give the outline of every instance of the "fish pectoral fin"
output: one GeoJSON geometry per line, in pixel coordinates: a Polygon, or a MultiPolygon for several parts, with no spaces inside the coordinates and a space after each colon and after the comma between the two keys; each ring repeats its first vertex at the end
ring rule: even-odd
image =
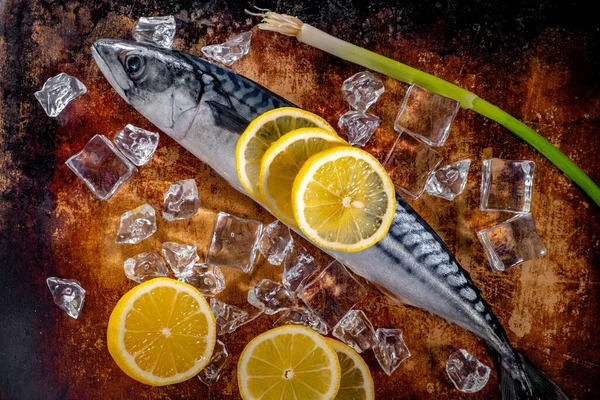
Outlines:
{"type": "Polygon", "coordinates": [[[210,106],[215,122],[219,126],[232,132],[236,132],[238,133],[243,132],[250,122],[237,113],[235,109],[213,101],[207,101],[206,103],[210,106]]]}

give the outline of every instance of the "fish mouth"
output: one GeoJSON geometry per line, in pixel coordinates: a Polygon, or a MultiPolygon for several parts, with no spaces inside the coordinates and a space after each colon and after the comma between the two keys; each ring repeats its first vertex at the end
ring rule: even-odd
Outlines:
{"type": "Polygon", "coordinates": [[[130,102],[125,92],[125,90],[130,88],[131,84],[118,58],[122,48],[119,44],[123,42],[110,39],[98,39],[91,47],[92,56],[97,65],[105,77],[118,94],[130,105],[130,102]]]}

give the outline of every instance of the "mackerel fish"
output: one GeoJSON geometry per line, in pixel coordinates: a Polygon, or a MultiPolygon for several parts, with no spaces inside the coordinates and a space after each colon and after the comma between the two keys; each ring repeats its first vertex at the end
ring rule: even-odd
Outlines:
{"type": "MultiPolygon", "coordinates": [[[[270,109],[295,105],[256,83],[227,69],[192,55],[139,43],[120,40],[101,39],[92,45],[92,55],[102,73],[122,98],[155,125],[212,168],[240,192],[247,194],[237,178],[235,162],[235,151],[237,140],[251,120],[270,109]]],[[[396,212],[389,234],[374,246],[358,253],[326,252],[342,262],[354,272],[371,282],[392,298],[426,310],[466,329],[483,339],[495,353],[500,377],[500,391],[503,400],[531,398],[566,399],[566,395],[521,353],[513,348],[502,325],[466,272],[459,264],[440,237],[403,199],[397,196],[396,212]]]]}

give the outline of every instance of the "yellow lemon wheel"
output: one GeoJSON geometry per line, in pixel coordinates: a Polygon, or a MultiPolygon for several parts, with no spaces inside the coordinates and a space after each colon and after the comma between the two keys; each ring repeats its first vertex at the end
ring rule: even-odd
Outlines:
{"type": "Polygon", "coordinates": [[[271,110],[262,114],[251,122],[238,140],[236,148],[236,167],[238,177],[242,185],[253,198],[260,199],[258,183],[261,159],[271,144],[287,133],[298,128],[317,127],[331,132],[335,135],[335,130],[322,118],[316,115],[298,108],[284,107],[271,110]]]}
{"type": "Polygon", "coordinates": [[[240,393],[244,400],[273,400],[288,399],[319,400],[334,399],[339,388],[341,372],[337,354],[324,337],[307,327],[296,325],[288,325],[270,330],[254,338],[244,349],[238,363],[238,381],[240,393]]]}
{"type": "Polygon", "coordinates": [[[127,292],[119,301],[110,316],[107,333],[107,342],[109,352],[119,367],[132,378],[147,385],[160,386],[182,382],[195,376],[209,363],[216,340],[216,322],[210,307],[201,293],[191,285],[168,278],[156,278],[139,285],[127,292]]]}
{"type": "Polygon", "coordinates": [[[387,234],[393,220],[396,205],[394,185],[381,164],[373,156],[361,149],[346,146],[333,148],[319,153],[309,158],[295,178],[292,191],[292,206],[296,222],[299,228],[309,239],[322,248],[350,252],[361,251],[375,244],[387,234]]]}
{"type": "Polygon", "coordinates": [[[328,342],[337,353],[341,369],[341,376],[340,387],[336,396],[335,400],[374,400],[374,383],[369,368],[362,357],[354,350],[347,345],[337,340],[327,338],[328,342]]]}
{"type": "Polygon", "coordinates": [[[319,128],[301,128],[289,132],[273,143],[263,156],[260,166],[259,187],[262,198],[276,217],[289,226],[296,226],[294,218],[291,201],[292,188],[295,177],[308,158],[324,150],[341,145],[347,144],[344,140],[329,131],[319,128]]]}

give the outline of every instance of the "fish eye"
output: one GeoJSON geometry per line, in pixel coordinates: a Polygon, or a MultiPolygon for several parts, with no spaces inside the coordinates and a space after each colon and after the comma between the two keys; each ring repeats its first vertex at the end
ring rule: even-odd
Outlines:
{"type": "Polygon", "coordinates": [[[128,55],[125,59],[125,67],[128,73],[133,80],[138,79],[141,77],[144,70],[144,59],[138,55],[134,54],[128,55]]]}

